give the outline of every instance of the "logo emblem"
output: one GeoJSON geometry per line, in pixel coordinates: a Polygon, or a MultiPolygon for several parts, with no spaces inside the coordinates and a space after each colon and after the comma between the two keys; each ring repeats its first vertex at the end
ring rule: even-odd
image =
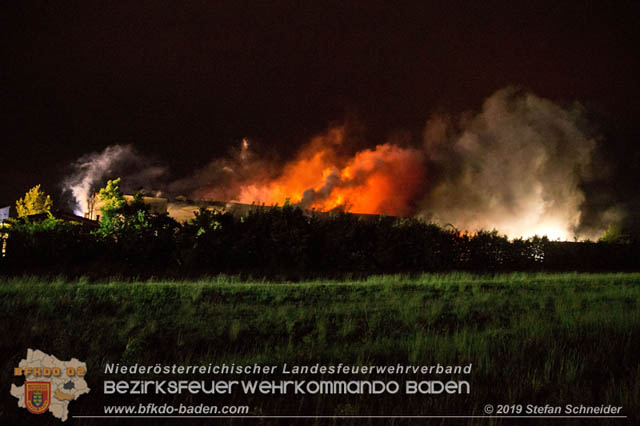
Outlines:
{"type": "Polygon", "coordinates": [[[47,411],[51,401],[51,382],[29,382],[25,381],[25,403],[28,411],[34,414],[41,414],[47,411]]]}

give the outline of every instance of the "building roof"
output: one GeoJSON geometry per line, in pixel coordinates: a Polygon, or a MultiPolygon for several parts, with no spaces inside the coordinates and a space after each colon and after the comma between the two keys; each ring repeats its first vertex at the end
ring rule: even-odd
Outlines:
{"type": "MultiPolygon", "coordinates": [[[[99,222],[94,220],[89,219],[70,213],[59,210],[54,210],[52,214],[54,218],[67,222],[76,222],[84,226],[97,228],[99,226],[99,222]]],[[[40,213],[27,216],[30,221],[41,221],[46,219],[50,217],[48,213],[40,213]]]]}

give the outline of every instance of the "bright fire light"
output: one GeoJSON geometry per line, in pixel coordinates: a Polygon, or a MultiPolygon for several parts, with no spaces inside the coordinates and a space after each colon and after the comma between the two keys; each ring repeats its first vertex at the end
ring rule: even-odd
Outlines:
{"type": "Polygon", "coordinates": [[[424,182],[425,175],[422,157],[419,151],[409,148],[403,148],[391,143],[379,145],[373,150],[363,150],[350,157],[343,157],[338,154],[336,148],[342,145],[344,137],[343,129],[339,128],[330,130],[326,135],[314,138],[308,147],[300,153],[296,159],[285,166],[280,176],[270,181],[250,184],[242,187],[238,201],[244,203],[254,203],[270,205],[284,203],[288,200],[309,209],[328,211],[338,208],[357,213],[384,214],[398,216],[411,215],[413,208],[411,203],[420,187],[424,182]]]}

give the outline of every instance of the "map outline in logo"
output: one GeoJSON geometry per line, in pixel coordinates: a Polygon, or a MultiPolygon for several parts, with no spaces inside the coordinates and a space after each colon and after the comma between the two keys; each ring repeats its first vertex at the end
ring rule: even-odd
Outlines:
{"type": "Polygon", "coordinates": [[[69,417],[69,404],[91,390],[85,380],[87,369],[86,363],[74,358],[67,360],[58,359],[55,355],[45,353],[40,350],[28,348],[26,358],[19,361],[18,366],[13,368],[13,377],[18,378],[25,378],[21,386],[11,382],[10,394],[17,399],[17,407],[25,409],[31,414],[42,414],[47,412],[64,423],[69,417]]]}

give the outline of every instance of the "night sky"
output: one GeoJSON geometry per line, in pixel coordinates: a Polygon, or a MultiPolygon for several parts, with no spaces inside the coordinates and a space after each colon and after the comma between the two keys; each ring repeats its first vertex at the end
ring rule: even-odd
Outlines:
{"type": "Polygon", "coordinates": [[[429,115],[439,112],[458,113],[479,108],[483,100],[502,87],[513,84],[562,104],[578,101],[587,107],[591,121],[602,135],[597,157],[611,165],[619,198],[636,197],[639,159],[640,69],[640,4],[621,2],[458,2],[324,2],[195,2],[136,1],[3,2],[0,23],[2,132],[0,202],[12,203],[36,183],[55,195],[72,162],[80,156],[116,143],[134,145],[138,151],[167,164],[177,177],[226,153],[247,136],[264,152],[287,160],[309,137],[326,129],[332,123],[359,122],[370,144],[379,143],[399,132],[418,142],[429,115]]]}

